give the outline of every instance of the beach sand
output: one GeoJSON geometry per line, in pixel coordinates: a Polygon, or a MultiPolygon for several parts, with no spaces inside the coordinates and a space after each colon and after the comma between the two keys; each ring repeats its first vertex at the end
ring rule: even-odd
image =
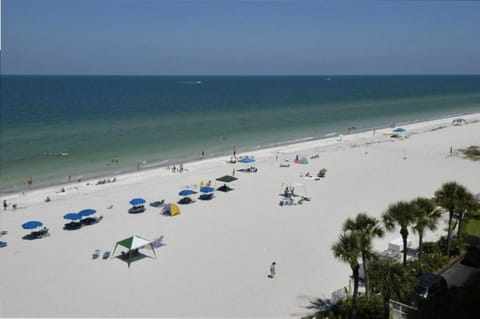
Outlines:
{"type": "MultiPolygon", "coordinates": [[[[407,139],[390,138],[391,128],[348,135],[338,142],[338,137],[240,154],[255,156],[258,173],[235,172],[238,180],[229,185],[235,190],[227,193],[217,192],[214,199],[181,206],[182,213],[174,217],[161,216],[159,208],[148,207],[145,213],[136,215],[127,214],[130,198],[141,197],[149,202],[164,199],[168,202],[176,202],[183,187],[215,179],[247,165],[225,163],[229,156],[185,164],[185,172],[173,173],[165,168],[145,170],[116,177],[116,183],[94,185],[96,181],[67,184],[65,193],[59,193],[60,186],[34,190],[6,196],[8,203],[17,203],[18,209],[1,210],[0,229],[9,231],[0,240],[8,242],[8,247],[0,249],[0,317],[298,317],[312,312],[310,301],[319,298],[330,298],[332,292],[349,285],[350,267],[332,257],[331,246],[337,239],[344,221],[360,212],[379,217],[391,203],[421,196],[431,197],[444,182],[457,181],[475,193],[480,192],[480,163],[450,155],[450,147],[457,149],[480,144],[480,114],[465,116],[469,124],[456,127],[451,126],[451,118],[407,125],[407,139]],[[129,268],[125,262],[117,258],[93,260],[91,256],[95,249],[112,251],[116,242],[132,235],[152,239],[163,235],[165,246],[156,249],[157,259],[146,258],[133,262],[129,268]],[[63,230],[64,214],[77,211],[91,207],[104,217],[100,223],[72,231],[63,230]],[[301,205],[280,207],[282,183],[294,181],[304,184],[295,188],[297,193],[305,192],[312,200],[301,205]],[[33,241],[21,239],[28,232],[19,226],[31,219],[42,221],[50,230],[51,236],[33,241]],[[284,157],[292,160],[297,154],[309,157],[318,154],[308,165],[292,164],[288,168],[279,166],[284,157]],[[328,168],[326,176],[319,181],[309,180],[299,177],[307,171],[314,174],[322,168],[328,168]],[[275,279],[268,278],[272,261],[277,262],[275,279]],[[43,202],[48,195],[52,202],[43,202]]],[[[378,251],[385,250],[389,241],[400,236],[397,231],[373,242],[378,251]]],[[[427,233],[427,239],[434,239],[446,233],[442,227],[435,233],[427,233]]],[[[417,236],[410,235],[414,246],[419,242],[417,236]]]]}

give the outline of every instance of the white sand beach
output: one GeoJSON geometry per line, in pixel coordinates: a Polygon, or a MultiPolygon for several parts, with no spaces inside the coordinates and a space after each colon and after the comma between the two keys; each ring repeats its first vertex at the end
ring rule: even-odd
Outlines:
{"type": "MultiPolygon", "coordinates": [[[[181,206],[182,214],[172,217],[162,216],[159,208],[149,207],[143,214],[127,214],[130,199],[140,197],[149,202],[164,199],[168,202],[177,202],[181,188],[210,180],[218,187],[223,184],[214,180],[246,165],[225,163],[229,156],[185,164],[183,173],[173,173],[165,168],[146,170],[116,177],[116,183],[95,185],[96,181],[67,184],[65,193],[59,193],[60,186],[7,195],[4,199],[10,204],[17,203],[18,209],[1,210],[0,229],[8,231],[0,240],[8,242],[8,246],[0,249],[0,317],[298,317],[311,312],[309,300],[331,297],[332,292],[349,284],[350,266],[335,259],[330,247],[337,239],[344,221],[362,211],[379,218],[390,203],[420,196],[431,197],[444,181],[457,181],[475,193],[480,192],[480,163],[450,155],[450,148],[457,149],[480,144],[480,113],[463,116],[469,124],[462,126],[451,126],[452,118],[406,125],[407,138],[390,138],[392,128],[346,135],[339,142],[338,137],[240,154],[255,156],[258,173],[235,172],[238,179],[229,185],[235,189],[227,193],[216,192],[214,199],[181,206]],[[117,258],[119,251],[110,259],[92,259],[93,250],[112,251],[116,242],[133,235],[151,239],[164,235],[165,246],[156,249],[157,259],[146,258],[133,262],[129,269],[126,262],[117,258]],[[64,214],[91,207],[104,217],[100,223],[72,231],[63,231],[64,214]],[[312,198],[301,205],[280,207],[282,183],[295,181],[305,185],[295,187],[295,192],[312,198]],[[49,228],[51,236],[36,240],[21,239],[29,232],[20,227],[28,220],[40,220],[49,228]],[[309,157],[319,154],[306,165],[290,163],[290,167],[279,167],[283,159],[293,159],[297,155],[309,157]],[[322,168],[328,168],[326,177],[316,181],[299,177],[307,171],[315,175],[322,168]],[[267,277],[272,261],[276,261],[276,277],[272,280],[267,277]],[[48,195],[51,202],[43,202],[48,195]]],[[[389,241],[400,236],[397,232],[375,241],[375,248],[380,251],[386,249],[389,241]]],[[[445,233],[442,228],[427,235],[427,239],[437,238],[445,233]]],[[[411,235],[413,246],[418,244],[417,236],[411,235]]]]}

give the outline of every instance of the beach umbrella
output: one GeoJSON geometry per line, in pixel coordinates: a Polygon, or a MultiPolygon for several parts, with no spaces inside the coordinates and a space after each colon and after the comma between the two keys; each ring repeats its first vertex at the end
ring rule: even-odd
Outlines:
{"type": "Polygon", "coordinates": [[[25,229],[34,229],[42,226],[43,224],[42,222],[38,221],[29,221],[22,224],[22,228],[25,229]]]}
{"type": "Polygon", "coordinates": [[[303,157],[297,158],[294,160],[294,163],[299,164],[308,164],[308,159],[306,157],[302,156],[303,157]]]}
{"type": "Polygon", "coordinates": [[[82,218],[82,217],[83,216],[78,213],[68,213],[62,217],[65,219],[69,220],[73,220],[72,221],[78,220],[82,218]]]}
{"type": "Polygon", "coordinates": [[[84,217],[92,215],[96,213],[96,210],[92,209],[83,209],[85,210],[81,210],[78,214],[82,217],[84,217]]]}
{"type": "Polygon", "coordinates": [[[200,188],[200,192],[205,193],[213,193],[215,189],[213,187],[209,186],[205,186],[200,188]]]}
{"type": "Polygon", "coordinates": [[[180,197],[181,196],[187,196],[191,195],[195,193],[196,192],[190,189],[185,189],[183,190],[182,190],[178,193],[180,197]]]}
{"type": "Polygon", "coordinates": [[[235,176],[226,175],[221,177],[220,177],[215,180],[223,182],[225,183],[229,183],[238,179],[239,178],[233,177],[235,176]]]}
{"type": "Polygon", "coordinates": [[[144,204],[146,201],[144,199],[140,198],[136,198],[132,199],[129,203],[134,206],[144,204]]]}
{"type": "Polygon", "coordinates": [[[240,159],[239,158],[238,162],[241,163],[247,164],[255,162],[255,159],[254,159],[250,157],[245,157],[240,159]]]}
{"type": "Polygon", "coordinates": [[[396,129],[392,131],[395,132],[400,133],[401,132],[405,132],[406,130],[406,129],[399,127],[400,128],[396,128],[396,129]]]}

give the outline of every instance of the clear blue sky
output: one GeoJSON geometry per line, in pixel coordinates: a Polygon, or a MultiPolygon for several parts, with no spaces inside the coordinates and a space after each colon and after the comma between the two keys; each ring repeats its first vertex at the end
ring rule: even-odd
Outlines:
{"type": "Polygon", "coordinates": [[[480,74],[480,1],[337,1],[219,1],[105,0],[2,0],[2,47],[1,73],[6,74],[153,74],[166,75],[189,74],[218,74],[223,75],[248,74],[480,74]]]}

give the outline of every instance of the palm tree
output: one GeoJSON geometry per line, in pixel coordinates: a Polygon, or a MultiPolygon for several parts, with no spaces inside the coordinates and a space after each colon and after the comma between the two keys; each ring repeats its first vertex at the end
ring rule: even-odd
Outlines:
{"type": "Polygon", "coordinates": [[[350,315],[350,319],[354,319],[356,315],[356,307],[358,291],[359,277],[359,265],[358,260],[361,254],[360,245],[360,240],[358,234],[351,232],[343,232],[339,237],[338,241],[332,245],[332,249],[334,256],[338,259],[349,264],[352,270],[352,274],[354,281],[354,288],[352,298],[352,307],[350,315]]]}
{"type": "Polygon", "coordinates": [[[404,201],[399,201],[398,203],[392,204],[388,207],[387,211],[383,213],[382,218],[386,229],[390,231],[394,230],[397,224],[400,228],[400,233],[402,237],[403,243],[403,265],[406,266],[407,245],[408,233],[409,235],[408,228],[413,222],[414,220],[413,214],[414,208],[412,204],[408,202],[404,201]]]}
{"type": "Polygon", "coordinates": [[[392,297],[400,298],[407,294],[411,291],[412,284],[407,272],[401,264],[391,259],[387,258],[385,259],[379,259],[373,262],[372,263],[369,268],[371,286],[374,291],[378,291],[382,295],[384,304],[384,318],[389,319],[389,302],[392,297]]]}
{"type": "Polygon", "coordinates": [[[454,216],[458,219],[457,237],[459,237],[461,233],[462,224],[463,220],[467,213],[472,211],[476,209],[478,205],[476,200],[473,194],[466,189],[466,188],[462,186],[458,190],[457,194],[459,199],[458,205],[454,216]]]}
{"type": "Polygon", "coordinates": [[[362,212],[356,216],[355,220],[348,218],[345,222],[343,226],[343,232],[350,231],[357,233],[359,237],[360,243],[360,248],[363,266],[364,268],[365,284],[366,294],[368,299],[369,293],[368,276],[368,272],[367,265],[373,254],[371,247],[372,239],[375,237],[383,237],[384,231],[379,222],[376,218],[368,216],[366,213],[362,212]]]}
{"type": "Polygon", "coordinates": [[[431,200],[426,198],[419,197],[411,201],[411,204],[415,207],[414,212],[415,225],[411,228],[414,232],[418,233],[419,239],[419,244],[418,248],[419,252],[419,261],[422,262],[422,251],[423,237],[425,230],[429,230],[433,231],[436,230],[438,221],[441,216],[441,210],[436,208],[431,200]]]}
{"type": "Polygon", "coordinates": [[[447,182],[442,185],[440,189],[435,192],[435,197],[438,204],[449,212],[449,217],[447,235],[447,256],[450,257],[451,228],[452,220],[456,213],[459,220],[459,232],[461,229],[461,223],[465,214],[465,211],[470,207],[473,197],[471,193],[467,191],[465,187],[455,182],[447,182]]]}

